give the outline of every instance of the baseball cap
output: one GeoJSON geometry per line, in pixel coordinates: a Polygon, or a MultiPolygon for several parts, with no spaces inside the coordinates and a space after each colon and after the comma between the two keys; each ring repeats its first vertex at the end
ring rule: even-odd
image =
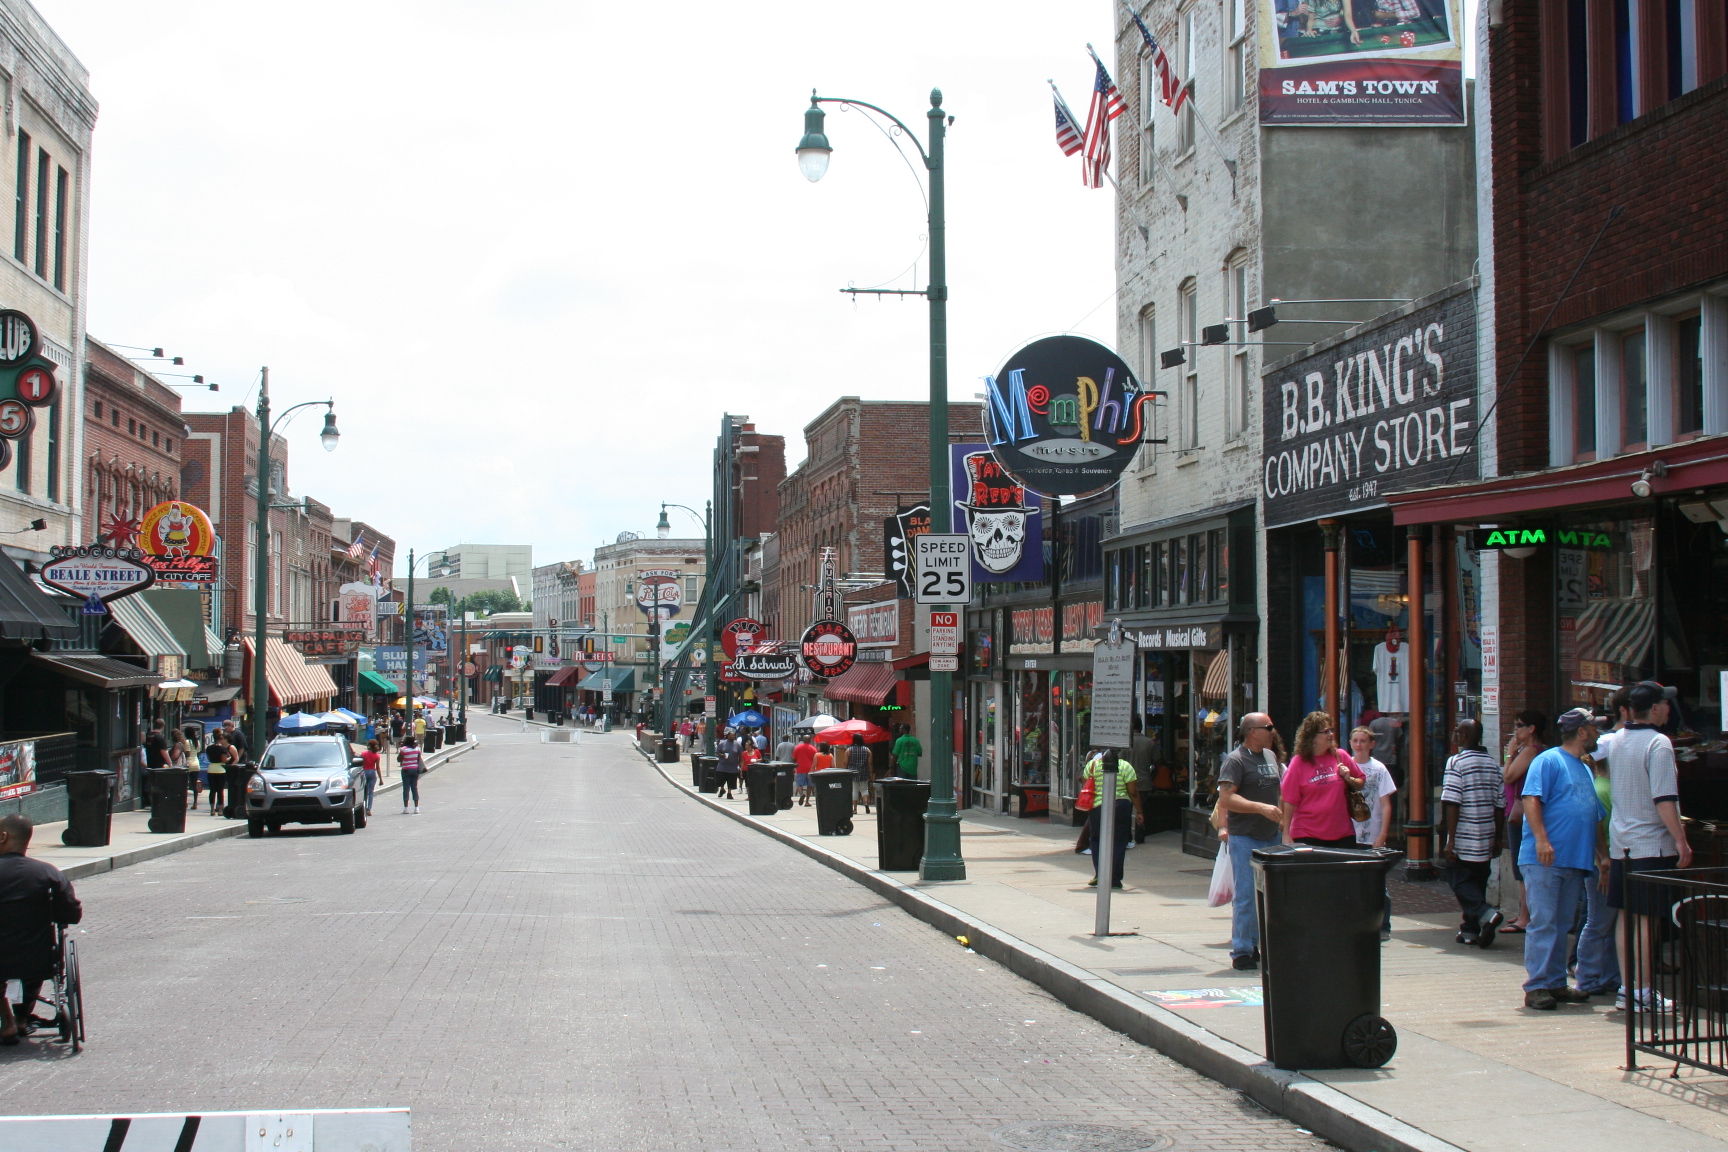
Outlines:
{"type": "Polygon", "coordinates": [[[1587,725],[1593,725],[1593,716],[1587,709],[1580,707],[1569,710],[1556,719],[1556,727],[1563,733],[1570,734],[1587,725]]]}
{"type": "Polygon", "coordinates": [[[1666,687],[1655,681],[1647,680],[1632,685],[1628,694],[1628,704],[1634,711],[1643,712],[1664,699],[1671,701],[1677,699],[1677,689],[1671,686],[1666,687]]]}

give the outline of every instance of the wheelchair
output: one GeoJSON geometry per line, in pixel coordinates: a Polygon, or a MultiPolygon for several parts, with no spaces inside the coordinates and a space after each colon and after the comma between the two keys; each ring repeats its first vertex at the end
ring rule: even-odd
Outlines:
{"type": "Polygon", "coordinates": [[[85,1038],[85,1032],[79,963],[76,946],[67,925],[55,924],[56,959],[54,973],[38,995],[38,1003],[47,1003],[54,1008],[55,1016],[49,1020],[36,1016],[34,1005],[28,1019],[20,1023],[27,1023],[31,1032],[57,1031],[60,1042],[69,1044],[73,1053],[81,1052],[85,1038]]]}

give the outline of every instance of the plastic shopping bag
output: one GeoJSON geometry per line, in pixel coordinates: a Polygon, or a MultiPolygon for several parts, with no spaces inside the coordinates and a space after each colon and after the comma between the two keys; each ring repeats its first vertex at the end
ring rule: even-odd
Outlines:
{"type": "Polygon", "coordinates": [[[1208,895],[1208,906],[1215,908],[1230,904],[1234,897],[1234,879],[1227,842],[1223,842],[1216,858],[1208,895]]]}

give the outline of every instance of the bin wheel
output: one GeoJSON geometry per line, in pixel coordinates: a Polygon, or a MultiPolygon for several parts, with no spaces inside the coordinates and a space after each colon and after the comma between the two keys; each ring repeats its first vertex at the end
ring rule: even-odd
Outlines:
{"type": "Polygon", "coordinates": [[[261,838],[264,834],[265,828],[264,821],[257,819],[250,819],[248,822],[248,834],[249,838],[261,838]]]}
{"type": "Polygon", "coordinates": [[[1344,1054],[1353,1066],[1365,1068],[1383,1067],[1393,1056],[1397,1047],[1397,1034],[1389,1021],[1378,1015],[1368,1014],[1357,1018],[1346,1027],[1343,1036],[1344,1054]]]}
{"type": "Polygon", "coordinates": [[[851,835],[854,830],[853,823],[849,818],[838,823],[835,830],[837,835],[851,835]]]}

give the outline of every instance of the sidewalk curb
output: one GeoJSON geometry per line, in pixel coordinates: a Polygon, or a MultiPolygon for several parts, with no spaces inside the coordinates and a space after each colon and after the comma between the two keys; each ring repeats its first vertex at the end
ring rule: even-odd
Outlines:
{"type": "MultiPolygon", "coordinates": [[[[184,835],[102,858],[89,860],[66,866],[60,870],[67,879],[75,881],[198,847],[208,843],[245,834],[248,826],[242,819],[231,824],[184,835]]],[[[471,740],[460,746],[441,751],[428,759],[426,771],[430,772],[477,746],[478,740],[471,740]]],[[[400,779],[393,783],[379,787],[375,792],[380,793],[400,787],[400,779]]]]}
{"type": "Polygon", "coordinates": [[[1064,1004],[1218,1082],[1244,1093],[1264,1107],[1353,1152],[1460,1152],[1457,1147],[1298,1072],[1280,1071],[1255,1053],[1204,1030],[1171,1011],[1137,999],[1127,991],[902,882],[813,842],[711,800],[674,777],[663,764],[649,760],[662,776],[684,794],[791,847],[859,883],[952,938],[965,934],[972,949],[1047,991],[1064,1004]]]}

